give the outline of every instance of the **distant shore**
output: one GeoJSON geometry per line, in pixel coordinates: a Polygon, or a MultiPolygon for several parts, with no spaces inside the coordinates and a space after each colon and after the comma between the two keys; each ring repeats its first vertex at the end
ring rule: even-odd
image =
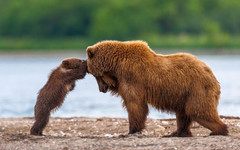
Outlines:
{"type": "Polygon", "coordinates": [[[49,123],[44,131],[45,136],[35,136],[29,135],[29,131],[35,119],[29,117],[21,118],[0,118],[0,149],[61,149],[67,150],[70,149],[187,149],[240,149],[240,117],[229,117],[221,116],[223,122],[227,124],[230,133],[229,136],[209,136],[210,131],[196,123],[194,123],[191,129],[194,137],[186,138],[162,138],[163,135],[167,135],[176,130],[176,119],[148,119],[146,123],[146,129],[143,130],[142,134],[128,135],[128,120],[121,118],[91,118],[85,117],[59,118],[51,118],[49,123]]]}

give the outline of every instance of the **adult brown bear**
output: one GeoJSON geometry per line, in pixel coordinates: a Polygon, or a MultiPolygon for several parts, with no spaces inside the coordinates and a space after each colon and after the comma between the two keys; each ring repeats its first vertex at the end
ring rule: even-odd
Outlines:
{"type": "Polygon", "coordinates": [[[138,41],[129,41],[125,42],[113,41],[103,41],[87,48],[87,57],[88,71],[95,76],[97,80],[105,89],[99,89],[105,92],[109,89],[113,93],[121,96],[123,100],[123,104],[126,108],[128,112],[129,124],[130,124],[129,131],[130,134],[141,131],[145,126],[145,122],[149,111],[148,108],[148,104],[150,104],[157,109],[162,111],[175,112],[177,121],[177,131],[168,136],[192,136],[190,129],[192,122],[195,121],[212,131],[210,135],[227,135],[228,133],[227,127],[220,119],[218,115],[217,107],[220,95],[220,87],[218,82],[209,67],[203,62],[199,60],[193,55],[181,53],[166,56],[157,54],[150,49],[146,42],[138,41]],[[110,86],[108,84],[110,78],[110,83],[115,83],[110,86]]]}

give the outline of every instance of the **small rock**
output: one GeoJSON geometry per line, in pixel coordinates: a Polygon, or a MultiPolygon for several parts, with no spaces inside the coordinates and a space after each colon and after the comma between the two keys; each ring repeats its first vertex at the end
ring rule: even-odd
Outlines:
{"type": "Polygon", "coordinates": [[[72,131],[75,135],[76,131],[76,130],[72,130],[72,131]]]}
{"type": "Polygon", "coordinates": [[[62,131],[58,132],[63,136],[66,134],[62,131]]]}
{"type": "Polygon", "coordinates": [[[154,130],[155,134],[162,135],[164,135],[165,129],[165,128],[159,125],[157,126],[159,127],[154,130]]]}
{"type": "Polygon", "coordinates": [[[168,121],[162,121],[162,124],[167,125],[169,124],[168,121]]]}
{"type": "Polygon", "coordinates": [[[108,137],[112,137],[114,136],[110,134],[106,134],[103,136],[108,137]]]}

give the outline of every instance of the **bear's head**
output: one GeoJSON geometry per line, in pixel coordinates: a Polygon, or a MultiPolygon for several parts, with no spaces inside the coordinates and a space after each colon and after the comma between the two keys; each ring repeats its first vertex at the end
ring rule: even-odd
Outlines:
{"type": "Polygon", "coordinates": [[[82,60],[77,58],[69,58],[64,60],[63,59],[61,66],[66,69],[81,69],[85,70],[87,67],[87,62],[86,60],[82,60]]]}
{"type": "Polygon", "coordinates": [[[102,77],[95,77],[99,88],[99,91],[105,93],[108,91],[109,86],[103,81],[102,77]]]}
{"type": "Polygon", "coordinates": [[[148,62],[149,58],[155,57],[156,53],[151,50],[146,42],[142,41],[127,41],[123,42],[117,41],[102,41],[92,46],[89,46],[86,51],[87,53],[87,57],[88,71],[95,76],[103,76],[104,73],[115,73],[121,71],[120,67],[121,68],[123,69],[125,68],[126,70],[126,66],[131,66],[136,64],[139,62],[143,62],[147,60],[148,62]]]}
{"type": "Polygon", "coordinates": [[[60,66],[60,68],[61,72],[68,76],[70,78],[76,80],[76,79],[80,79],[84,78],[85,74],[86,76],[87,70],[87,62],[86,60],[82,60],[77,58],[70,58],[63,60],[60,66]]]}
{"type": "Polygon", "coordinates": [[[103,76],[99,77],[100,76],[96,77],[95,78],[98,84],[99,90],[101,92],[106,93],[108,90],[109,88],[111,92],[112,91],[116,91],[118,88],[118,82],[117,78],[114,77],[109,74],[104,74],[103,76]]]}
{"type": "Polygon", "coordinates": [[[117,62],[119,57],[117,56],[119,52],[117,48],[118,48],[118,46],[117,41],[103,41],[91,46],[89,46],[86,51],[87,52],[87,56],[88,72],[94,75],[95,76],[103,76],[104,73],[114,71],[114,70],[118,64],[118,62],[117,62]]]}

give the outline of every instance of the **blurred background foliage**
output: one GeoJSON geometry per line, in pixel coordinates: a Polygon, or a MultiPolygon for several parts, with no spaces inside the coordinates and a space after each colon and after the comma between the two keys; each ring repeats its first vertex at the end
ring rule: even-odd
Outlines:
{"type": "Polygon", "coordinates": [[[240,46],[240,0],[187,0],[183,1],[177,0],[106,0],[71,0],[67,1],[61,0],[0,0],[0,49],[4,50],[15,49],[84,49],[89,45],[91,45],[101,40],[146,40],[153,48],[234,48],[238,49],[240,46]]]}

